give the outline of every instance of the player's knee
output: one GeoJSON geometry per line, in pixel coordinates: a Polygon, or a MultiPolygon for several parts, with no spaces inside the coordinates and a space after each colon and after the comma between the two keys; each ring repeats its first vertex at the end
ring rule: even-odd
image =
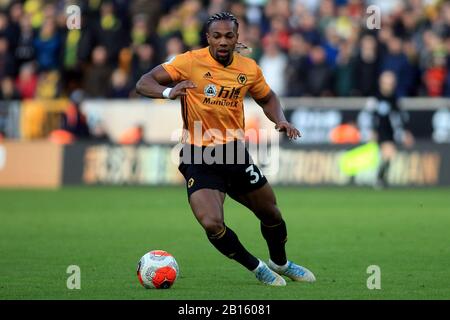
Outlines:
{"type": "Polygon", "coordinates": [[[204,229],[208,235],[214,235],[218,234],[223,231],[224,227],[224,221],[221,219],[216,219],[206,218],[208,219],[204,219],[201,223],[204,229]]]}
{"type": "Polygon", "coordinates": [[[270,217],[271,221],[273,224],[277,224],[281,222],[282,220],[282,216],[280,211],[278,207],[275,204],[270,207],[270,217]]]}
{"type": "Polygon", "coordinates": [[[261,221],[266,225],[272,225],[280,223],[282,221],[282,217],[281,213],[279,209],[276,205],[275,203],[271,202],[272,203],[268,203],[263,207],[261,208],[257,214],[261,221]]]}

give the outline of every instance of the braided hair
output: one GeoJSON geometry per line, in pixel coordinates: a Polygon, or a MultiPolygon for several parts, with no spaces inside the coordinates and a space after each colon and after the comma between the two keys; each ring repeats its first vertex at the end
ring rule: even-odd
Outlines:
{"type": "Polygon", "coordinates": [[[206,25],[208,30],[210,26],[213,22],[218,21],[231,21],[235,24],[236,28],[239,28],[239,24],[238,21],[234,15],[228,12],[222,12],[215,14],[208,18],[206,25]]]}

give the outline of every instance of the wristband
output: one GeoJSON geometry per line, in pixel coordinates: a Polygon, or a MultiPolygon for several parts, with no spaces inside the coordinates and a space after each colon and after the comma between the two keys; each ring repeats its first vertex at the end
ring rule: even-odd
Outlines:
{"type": "Polygon", "coordinates": [[[162,96],[167,99],[169,99],[170,91],[171,93],[172,88],[167,87],[169,88],[164,89],[163,93],[162,91],[162,96]]]}

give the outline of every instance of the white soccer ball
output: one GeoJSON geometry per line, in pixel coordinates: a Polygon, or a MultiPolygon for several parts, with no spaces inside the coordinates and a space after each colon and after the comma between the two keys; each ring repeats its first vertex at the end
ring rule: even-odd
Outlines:
{"type": "Polygon", "coordinates": [[[140,260],[137,267],[137,276],[140,283],[146,288],[167,289],[171,287],[176,280],[179,272],[179,267],[174,257],[166,251],[160,250],[154,250],[145,254],[140,260]]]}

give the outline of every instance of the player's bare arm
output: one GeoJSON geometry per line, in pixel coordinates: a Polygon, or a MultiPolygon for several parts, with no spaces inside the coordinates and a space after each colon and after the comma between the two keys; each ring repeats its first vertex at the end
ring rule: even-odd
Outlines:
{"type": "Polygon", "coordinates": [[[262,107],[265,114],[270,120],[276,124],[275,129],[281,132],[285,132],[289,139],[296,139],[301,136],[300,131],[287,121],[284,114],[279,100],[276,94],[271,90],[269,94],[265,97],[261,99],[255,100],[258,104],[262,107]]]}
{"type": "MultiPolygon", "coordinates": [[[[172,79],[165,69],[160,65],[142,76],[136,85],[136,92],[141,95],[151,98],[165,98],[163,93],[168,87],[166,86],[172,83],[172,79]]],[[[169,92],[168,97],[173,100],[180,96],[186,96],[186,89],[195,88],[196,86],[192,81],[188,80],[184,80],[175,85],[169,92]]]]}

